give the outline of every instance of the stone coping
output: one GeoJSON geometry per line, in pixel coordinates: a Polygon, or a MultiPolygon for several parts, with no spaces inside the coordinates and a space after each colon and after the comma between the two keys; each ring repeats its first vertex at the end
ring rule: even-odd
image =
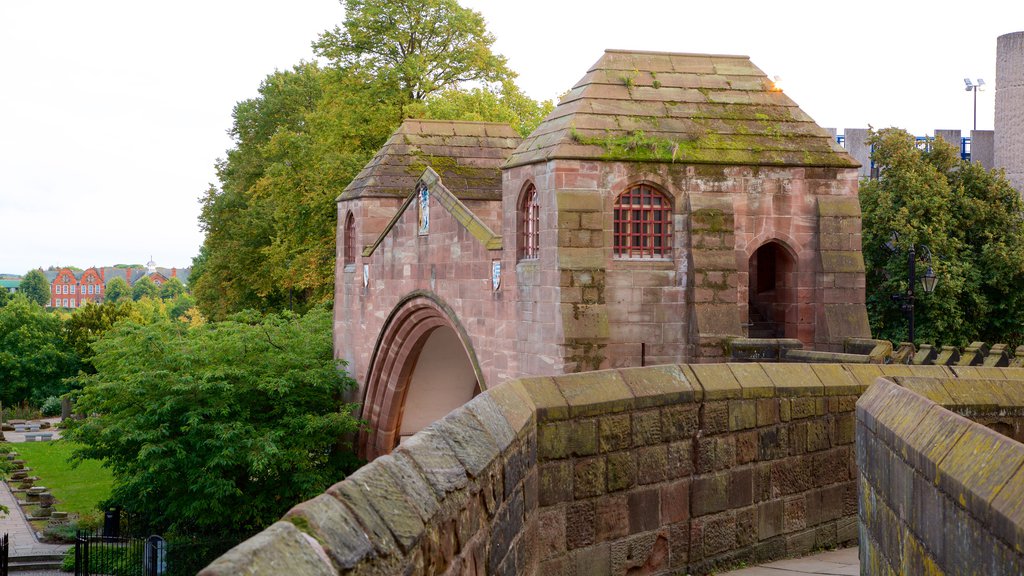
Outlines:
{"type": "MultiPolygon", "coordinates": [[[[922,414],[900,408],[932,401],[913,390],[960,402],[990,403],[994,399],[1019,398],[1024,405],[1024,368],[1014,368],[855,364],[805,364],[741,363],[674,365],[620,369],[514,380],[491,388],[399,445],[393,453],[375,460],[315,498],[296,506],[279,522],[230,551],[199,573],[206,576],[233,574],[279,574],[301,566],[304,573],[334,574],[355,569],[355,573],[378,574],[423,570],[454,549],[465,552],[461,566],[531,572],[517,548],[537,506],[537,432],[539,424],[678,404],[750,399],[857,396],[865,392],[857,411],[891,439],[922,414]],[[891,388],[910,399],[893,404],[891,388]],[[902,389],[891,381],[900,380],[910,389],[902,389]]],[[[966,467],[949,474],[950,486],[971,486],[966,467]]]]}

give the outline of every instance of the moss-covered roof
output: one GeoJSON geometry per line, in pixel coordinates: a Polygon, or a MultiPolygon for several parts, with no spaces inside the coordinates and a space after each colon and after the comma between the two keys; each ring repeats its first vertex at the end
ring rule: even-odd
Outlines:
{"type": "Polygon", "coordinates": [[[505,167],[515,166],[554,159],[573,159],[749,165],[856,167],[860,165],[784,93],[774,89],[773,83],[745,56],[734,56],[608,50],[540,125],[513,153],[505,167]]]}
{"type": "Polygon", "coordinates": [[[496,123],[407,119],[392,135],[383,147],[338,197],[338,201],[364,197],[405,197],[409,195],[426,168],[430,167],[442,177],[447,187],[460,199],[501,200],[501,178],[500,167],[520,142],[520,136],[508,125],[496,123]]]}

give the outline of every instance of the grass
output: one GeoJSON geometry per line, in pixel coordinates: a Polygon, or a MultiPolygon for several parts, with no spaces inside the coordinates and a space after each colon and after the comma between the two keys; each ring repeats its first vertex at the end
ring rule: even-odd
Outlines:
{"type": "Polygon", "coordinates": [[[99,502],[109,497],[111,491],[112,477],[110,470],[102,467],[100,462],[92,460],[83,461],[76,468],[67,462],[75,445],[63,439],[57,441],[10,444],[6,445],[18,453],[20,459],[25,460],[27,466],[32,468],[30,475],[40,477],[36,484],[47,487],[56,499],[55,509],[81,515],[95,514],[99,502]]]}

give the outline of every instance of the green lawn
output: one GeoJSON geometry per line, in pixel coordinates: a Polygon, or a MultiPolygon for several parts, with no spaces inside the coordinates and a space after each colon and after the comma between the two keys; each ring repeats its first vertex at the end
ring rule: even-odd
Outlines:
{"type": "Polygon", "coordinates": [[[100,463],[92,460],[84,461],[74,468],[67,462],[74,445],[64,439],[56,441],[6,444],[13,450],[19,453],[19,458],[25,460],[28,467],[33,468],[29,474],[41,478],[36,484],[47,487],[57,500],[55,509],[84,515],[96,512],[96,507],[99,502],[110,496],[112,477],[108,469],[101,467],[100,463]]]}

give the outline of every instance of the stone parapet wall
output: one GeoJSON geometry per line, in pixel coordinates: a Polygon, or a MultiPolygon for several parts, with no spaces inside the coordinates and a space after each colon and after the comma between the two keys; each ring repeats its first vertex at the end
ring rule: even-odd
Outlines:
{"type": "Polygon", "coordinates": [[[1024,566],[1024,445],[992,429],[1019,435],[1024,396],[1024,386],[1019,369],[957,367],[961,379],[894,376],[892,380],[880,379],[858,400],[856,449],[859,474],[859,524],[862,573],[881,575],[911,573],[944,574],[1021,574],[1024,566]]]}
{"type": "MultiPolygon", "coordinates": [[[[914,431],[915,406],[937,399],[1012,435],[1024,411],[1024,369],[960,366],[747,363],[668,365],[515,380],[491,388],[315,498],[296,506],[279,522],[221,557],[202,572],[204,576],[235,574],[542,574],[546,575],[703,574],[731,565],[775,559],[857,540],[857,459],[871,471],[859,476],[861,488],[874,490],[871,510],[890,528],[862,528],[876,550],[900,550],[904,543],[896,518],[913,518],[905,484],[899,505],[876,487],[898,477],[893,459],[907,459],[888,430],[914,431]],[[867,395],[861,406],[861,434],[872,425],[872,457],[855,445],[857,399],[868,386],[883,377],[903,385],[918,404],[883,405],[867,395]]],[[[982,475],[957,482],[1001,481],[1004,462],[1022,464],[1016,443],[953,414],[942,418],[977,428],[982,475]]],[[[970,508],[949,514],[972,519],[970,508]]],[[[938,476],[922,477],[922,489],[938,476]]]]}

